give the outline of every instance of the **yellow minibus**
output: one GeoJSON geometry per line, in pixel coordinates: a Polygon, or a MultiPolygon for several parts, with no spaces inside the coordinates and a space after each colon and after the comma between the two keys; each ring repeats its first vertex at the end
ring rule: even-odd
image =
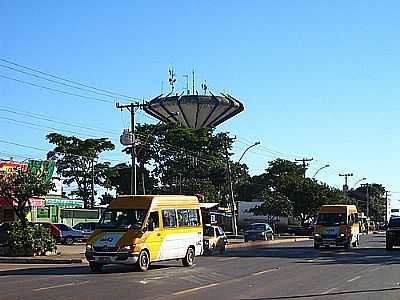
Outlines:
{"type": "Polygon", "coordinates": [[[358,219],[358,214],[356,206],[352,205],[324,205],[320,208],[315,225],[314,242],[314,248],[318,249],[322,246],[343,246],[346,248],[355,247],[359,246],[360,227],[358,219]]]}
{"type": "Polygon", "coordinates": [[[122,196],[113,200],[103,214],[94,233],[87,241],[85,255],[89,263],[90,268],[94,271],[100,271],[105,264],[134,264],[139,271],[146,271],[152,262],[174,259],[181,259],[184,266],[192,266],[196,255],[201,255],[203,251],[203,231],[200,207],[197,197],[191,196],[158,195],[154,196],[148,195],[144,196],[122,196]]]}

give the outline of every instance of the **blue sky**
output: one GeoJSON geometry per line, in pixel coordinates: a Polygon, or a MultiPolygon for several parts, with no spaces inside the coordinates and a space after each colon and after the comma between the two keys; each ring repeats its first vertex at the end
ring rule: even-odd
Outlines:
{"type": "MultiPolygon", "coordinates": [[[[218,128],[238,136],[238,142],[235,149],[237,159],[248,142],[261,141],[262,145],[249,152],[244,159],[253,174],[261,173],[268,160],[275,158],[267,149],[284,152],[287,158],[314,157],[307,175],[312,176],[319,167],[328,164],[333,166],[318,173],[318,179],[340,188],[344,180],[338,176],[338,172],[351,172],[355,175],[350,181],[350,187],[358,178],[367,177],[369,182],[383,183],[391,191],[400,191],[398,179],[399,160],[397,155],[400,142],[396,137],[399,127],[398,118],[400,89],[398,72],[400,68],[399,3],[394,1],[253,1],[249,4],[242,1],[128,1],[111,4],[105,1],[58,2],[2,1],[0,5],[0,57],[28,66],[71,79],[138,98],[148,99],[160,93],[162,80],[166,92],[167,70],[173,66],[178,76],[177,89],[182,90],[186,83],[182,76],[195,68],[198,86],[206,79],[212,92],[225,91],[242,100],[246,108],[244,112],[218,128]]],[[[36,88],[0,78],[0,105],[88,126],[115,132],[110,138],[116,143],[121,129],[129,124],[128,114],[115,109],[113,104],[86,100],[36,88]]],[[[60,128],[65,127],[0,111],[0,139],[46,149],[50,149],[44,138],[48,130],[23,126],[5,118],[60,128]]],[[[25,157],[42,157],[44,152],[0,143],[0,152],[25,157]]],[[[0,75],[7,76],[62,89],[58,86],[0,67],[0,75]]],[[[104,158],[128,161],[119,151],[105,154],[104,158]]],[[[83,138],[90,133],[81,127],[70,128],[83,138]]],[[[143,114],[138,114],[138,122],[154,122],[143,114]]]]}

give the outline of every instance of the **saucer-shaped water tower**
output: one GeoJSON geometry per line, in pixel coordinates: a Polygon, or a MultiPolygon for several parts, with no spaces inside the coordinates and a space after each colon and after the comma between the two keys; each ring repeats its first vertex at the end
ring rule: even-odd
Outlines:
{"type": "Polygon", "coordinates": [[[195,129],[214,127],[222,123],[243,111],[244,107],[241,102],[228,94],[214,95],[211,92],[210,95],[171,95],[169,94],[165,96],[161,95],[149,101],[144,108],[145,112],[163,122],[178,122],[187,127],[195,129]]]}

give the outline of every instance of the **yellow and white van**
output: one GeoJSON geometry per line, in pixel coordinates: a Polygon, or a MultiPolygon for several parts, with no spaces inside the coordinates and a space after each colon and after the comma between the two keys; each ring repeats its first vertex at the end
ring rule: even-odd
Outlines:
{"type": "Polygon", "coordinates": [[[165,195],[151,196],[124,196],[114,199],[104,212],[94,233],[87,242],[85,254],[90,266],[93,271],[99,271],[105,264],[132,264],[142,271],[146,271],[152,262],[174,259],[182,259],[183,266],[192,266],[196,255],[202,255],[203,249],[202,241],[203,231],[200,207],[196,196],[169,196],[165,195]]]}
{"type": "Polygon", "coordinates": [[[324,205],[320,208],[315,226],[314,241],[314,248],[318,249],[322,246],[343,246],[346,248],[359,245],[360,227],[356,205],[324,205]]]}

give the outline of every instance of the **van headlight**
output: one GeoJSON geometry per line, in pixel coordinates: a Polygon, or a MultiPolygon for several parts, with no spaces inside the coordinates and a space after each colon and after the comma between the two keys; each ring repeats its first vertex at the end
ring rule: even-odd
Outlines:
{"type": "Polygon", "coordinates": [[[126,245],[128,246],[123,246],[118,249],[118,251],[123,252],[130,252],[132,250],[132,246],[130,245],[126,245]]]}
{"type": "Polygon", "coordinates": [[[342,233],[341,232],[340,237],[345,237],[345,235],[346,234],[342,233]]]}
{"type": "Polygon", "coordinates": [[[93,246],[91,244],[87,244],[86,247],[86,251],[90,251],[88,252],[93,251],[93,246]]]}
{"type": "Polygon", "coordinates": [[[316,233],[315,232],[314,237],[320,237],[320,234],[316,233]]]}

